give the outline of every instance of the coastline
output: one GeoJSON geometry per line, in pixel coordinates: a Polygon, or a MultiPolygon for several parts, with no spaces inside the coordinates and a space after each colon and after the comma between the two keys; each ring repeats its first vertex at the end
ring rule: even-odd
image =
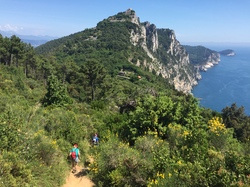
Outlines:
{"type": "MultiPolygon", "coordinates": [[[[206,71],[201,72],[202,79],[198,81],[198,85],[194,86],[191,92],[196,98],[200,98],[199,101],[201,106],[220,112],[223,108],[232,106],[230,104],[236,103],[238,107],[244,106],[246,115],[250,115],[250,101],[247,96],[250,91],[250,74],[249,76],[250,68],[250,46],[230,46],[230,48],[234,50],[237,55],[231,56],[227,56],[221,55],[220,62],[216,66],[212,66],[206,71]]],[[[218,51],[229,47],[227,46],[217,46],[211,49],[218,51]]]]}

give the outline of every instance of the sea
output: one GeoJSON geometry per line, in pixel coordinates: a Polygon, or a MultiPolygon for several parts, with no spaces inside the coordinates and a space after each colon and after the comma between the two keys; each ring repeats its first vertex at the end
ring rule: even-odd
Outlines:
{"type": "Polygon", "coordinates": [[[220,51],[228,49],[232,49],[237,54],[234,56],[225,56],[221,55],[221,59],[219,63],[209,69],[205,72],[201,72],[202,79],[198,81],[198,85],[193,88],[192,93],[199,101],[201,107],[209,108],[216,111],[221,112],[224,107],[230,107],[234,103],[239,107],[243,106],[245,110],[245,114],[250,117],[250,45],[221,45],[207,46],[203,45],[211,50],[220,51]]]}

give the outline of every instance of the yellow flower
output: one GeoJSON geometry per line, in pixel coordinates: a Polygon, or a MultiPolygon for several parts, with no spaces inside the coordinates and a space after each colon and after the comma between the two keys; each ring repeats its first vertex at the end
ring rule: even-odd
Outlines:
{"type": "Polygon", "coordinates": [[[226,128],[224,124],[222,123],[222,119],[218,117],[213,117],[212,119],[208,121],[208,126],[209,130],[219,136],[220,133],[224,133],[226,132],[226,128]]]}
{"type": "Polygon", "coordinates": [[[177,165],[182,165],[182,161],[179,160],[177,163],[179,164],[177,165]]]}

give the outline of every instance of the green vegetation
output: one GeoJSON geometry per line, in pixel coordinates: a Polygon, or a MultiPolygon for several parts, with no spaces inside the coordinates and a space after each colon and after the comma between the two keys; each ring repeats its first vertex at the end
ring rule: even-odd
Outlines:
{"type": "MultiPolygon", "coordinates": [[[[140,47],[135,47],[128,42],[129,33],[128,29],[135,26],[130,22],[111,22],[105,20],[98,24],[95,30],[91,29],[50,42],[34,50],[31,46],[21,42],[16,36],[10,38],[3,38],[0,34],[0,143],[0,186],[6,187],[31,186],[44,186],[49,187],[62,186],[70,166],[67,160],[68,152],[73,142],[78,142],[82,156],[89,165],[89,175],[97,187],[116,186],[165,186],[207,186],[211,187],[248,186],[250,182],[250,118],[244,114],[244,107],[238,108],[236,104],[226,108],[220,113],[199,106],[198,100],[190,95],[186,95],[173,89],[164,79],[133,64],[134,59],[147,58],[140,47]],[[96,131],[100,138],[100,146],[90,147],[91,137],[96,131]],[[89,162],[88,156],[93,157],[93,162],[89,162]],[[121,35],[117,36],[117,26],[121,35]],[[127,62],[130,56],[132,62],[127,62]]],[[[162,51],[162,58],[168,59],[162,51]]],[[[118,19],[126,19],[121,14],[118,19]]]]}

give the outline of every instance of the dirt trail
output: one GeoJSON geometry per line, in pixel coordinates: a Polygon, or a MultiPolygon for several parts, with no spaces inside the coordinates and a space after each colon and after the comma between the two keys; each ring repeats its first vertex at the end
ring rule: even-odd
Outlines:
{"type": "Polygon", "coordinates": [[[86,176],[86,169],[82,168],[81,166],[77,166],[77,173],[76,171],[73,175],[72,171],[67,178],[66,181],[66,183],[61,187],[94,187],[94,183],[86,176]]]}

